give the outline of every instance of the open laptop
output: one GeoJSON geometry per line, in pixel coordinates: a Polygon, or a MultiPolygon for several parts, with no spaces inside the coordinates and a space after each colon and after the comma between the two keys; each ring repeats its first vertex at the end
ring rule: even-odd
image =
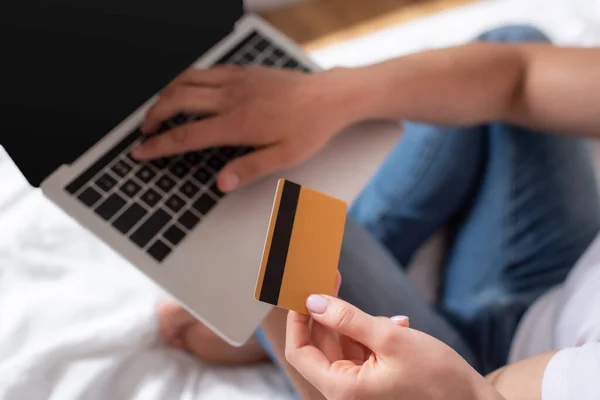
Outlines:
{"type": "MultiPolygon", "coordinates": [[[[19,124],[1,131],[0,141],[32,186],[41,186],[42,193],[184,305],[196,317],[232,345],[241,345],[249,338],[271,307],[252,299],[278,177],[283,177],[351,202],[365,184],[400,135],[396,124],[370,124],[349,129],[308,162],[261,180],[226,196],[216,188],[215,175],[229,160],[250,152],[249,148],[225,148],[209,149],[139,164],[129,156],[129,149],[142,138],[138,129],[160,89],[191,64],[203,69],[221,63],[252,64],[295,69],[309,73],[319,69],[293,42],[255,15],[244,15],[242,0],[210,2],[186,0],[169,1],[69,0],[38,0],[16,5],[17,10],[1,18],[0,35],[15,38],[5,50],[3,76],[11,80],[0,100],[3,111],[19,124]]],[[[187,123],[192,116],[179,115],[164,123],[166,127],[187,123]]]]}

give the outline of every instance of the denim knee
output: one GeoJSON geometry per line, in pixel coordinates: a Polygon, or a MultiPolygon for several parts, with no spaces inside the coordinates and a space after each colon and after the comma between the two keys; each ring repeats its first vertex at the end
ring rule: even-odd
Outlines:
{"type": "Polygon", "coordinates": [[[548,36],[540,30],[532,26],[526,25],[510,25],[493,29],[480,35],[476,41],[504,42],[507,43],[515,42],[513,43],[522,42],[551,42],[548,36]]]}

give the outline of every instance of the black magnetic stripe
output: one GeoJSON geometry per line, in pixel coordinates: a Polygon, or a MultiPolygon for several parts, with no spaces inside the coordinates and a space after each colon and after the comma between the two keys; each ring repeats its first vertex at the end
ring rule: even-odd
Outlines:
{"type": "Polygon", "coordinates": [[[291,182],[285,181],[281,197],[277,218],[272,237],[271,245],[263,279],[263,283],[260,295],[260,300],[270,304],[277,304],[279,296],[285,268],[292,232],[295,216],[300,194],[301,186],[291,182]]]}
{"type": "Polygon", "coordinates": [[[142,136],[142,135],[138,128],[134,130],[102,156],[92,165],[66,186],[66,191],[73,195],[93,178],[96,174],[102,170],[114,159],[120,154],[129,146],[142,136]]]}

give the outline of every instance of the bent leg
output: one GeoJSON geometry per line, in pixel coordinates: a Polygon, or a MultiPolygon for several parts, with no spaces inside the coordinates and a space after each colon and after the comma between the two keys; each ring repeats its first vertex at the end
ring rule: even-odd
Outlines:
{"type": "MultiPolygon", "coordinates": [[[[596,235],[600,226],[599,201],[591,156],[586,140],[566,135],[557,136],[501,124],[492,124],[489,128],[486,166],[472,204],[459,222],[446,266],[443,291],[440,306],[461,331],[480,362],[484,374],[505,364],[514,334],[523,314],[535,300],[553,286],[563,282],[572,267],[596,235]]],[[[480,39],[506,42],[547,40],[541,32],[529,27],[508,27],[484,34],[480,39]]]]}
{"type": "Polygon", "coordinates": [[[445,318],[438,314],[432,305],[426,301],[410,281],[404,271],[397,263],[393,256],[387,251],[366,231],[350,218],[347,223],[341,255],[339,269],[342,275],[342,283],[340,288],[339,297],[372,315],[390,317],[396,315],[405,315],[409,317],[411,327],[434,336],[451,347],[472,364],[475,360],[468,347],[456,330],[445,318]]]}
{"type": "Polygon", "coordinates": [[[478,181],[485,155],[486,143],[485,129],[477,127],[463,128],[436,126],[412,123],[405,123],[404,134],[375,175],[366,186],[350,209],[350,215],[393,254],[400,265],[407,266],[416,250],[470,198],[478,181]]]}

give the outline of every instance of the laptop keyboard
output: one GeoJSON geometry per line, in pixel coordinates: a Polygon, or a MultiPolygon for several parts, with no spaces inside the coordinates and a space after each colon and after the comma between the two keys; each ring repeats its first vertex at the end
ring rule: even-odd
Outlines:
{"type": "MultiPolygon", "coordinates": [[[[65,187],[66,191],[77,198],[82,204],[91,209],[103,220],[158,262],[162,262],[209,213],[225,195],[217,188],[216,175],[229,161],[253,151],[248,147],[231,147],[213,148],[172,157],[141,163],[130,156],[130,149],[144,138],[138,127],[65,187]]],[[[294,69],[306,72],[310,70],[269,40],[257,33],[252,33],[215,64],[260,65],[294,69]]],[[[163,123],[159,133],[197,118],[180,114],[163,123]]]]}

